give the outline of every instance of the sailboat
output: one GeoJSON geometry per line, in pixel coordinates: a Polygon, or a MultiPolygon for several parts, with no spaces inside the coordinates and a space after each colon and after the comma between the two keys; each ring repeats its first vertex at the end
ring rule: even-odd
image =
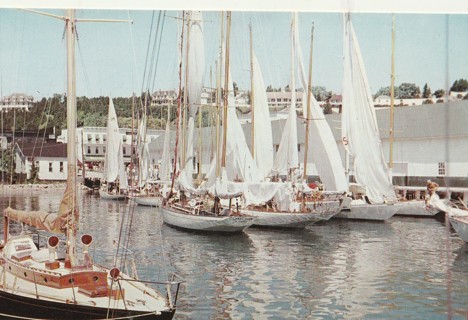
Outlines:
{"type": "Polygon", "coordinates": [[[448,207],[447,211],[447,215],[449,219],[451,224],[455,230],[458,235],[463,241],[468,242],[468,209],[465,205],[462,209],[453,205],[448,207]]]}
{"type": "MultiPolygon", "coordinates": [[[[408,200],[404,198],[400,198],[397,204],[399,208],[395,215],[427,217],[433,216],[440,212],[437,208],[428,205],[427,201],[424,199],[414,199],[408,200]]],[[[394,101],[395,71],[395,17],[393,14],[392,19],[392,43],[391,66],[391,77],[390,96],[391,100],[390,109],[390,120],[389,155],[389,171],[392,176],[393,172],[393,161],[394,129],[394,101]]]]}
{"type": "Polygon", "coordinates": [[[105,160],[104,175],[103,180],[105,181],[99,191],[100,199],[115,200],[124,200],[126,197],[126,190],[128,189],[128,185],[123,156],[123,143],[120,136],[116,113],[112,99],[110,97],[109,100],[107,130],[107,136],[105,160]]]}
{"type": "Polygon", "coordinates": [[[77,172],[76,143],[75,32],[76,20],[73,10],[67,10],[65,17],[49,14],[44,14],[66,21],[67,61],[67,125],[68,131],[67,150],[68,172],[66,189],[57,214],[43,211],[21,211],[10,208],[4,209],[4,240],[0,247],[0,314],[3,319],[125,319],[129,318],[148,319],[173,319],[177,296],[173,297],[169,286],[174,283],[163,283],[168,286],[167,292],[161,293],[147,286],[142,282],[123,273],[116,267],[109,269],[96,265],[87,250],[92,242],[92,236],[85,234],[81,236],[84,251],[79,254],[76,241],[79,222],[79,211],[76,186],[77,172]],[[10,235],[9,221],[21,223],[52,233],[66,235],[66,240],[60,240],[58,236],[52,235],[48,240],[46,248],[37,247],[30,234],[23,234],[18,236],[10,235]],[[60,243],[65,244],[66,250],[63,258],[58,249],[60,243]]]}
{"type": "Polygon", "coordinates": [[[257,93],[252,96],[252,112],[261,116],[258,122],[253,119],[253,141],[252,146],[258,167],[263,174],[273,172],[277,174],[287,172],[289,177],[287,182],[245,182],[244,194],[247,206],[242,211],[259,219],[253,225],[263,227],[301,228],[321,220],[327,220],[340,211],[340,200],[323,199],[321,195],[315,199],[307,195],[315,192],[302,183],[296,181],[295,171],[299,163],[297,147],[297,126],[295,102],[296,98],[295,81],[295,58],[297,54],[296,21],[296,15],[293,15],[291,34],[292,43],[291,50],[291,104],[278,151],[277,156],[272,163],[263,161],[267,156],[271,144],[265,143],[265,136],[269,136],[271,142],[271,128],[267,101],[261,71],[255,55],[251,48],[252,92],[257,93]],[[306,196],[310,201],[305,201],[306,196]],[[261,155],[261,159],[257,158],[261,155]]]}
{"type": "Polygon", "coordinates": [[[135,194],[130,198],[139,205],[155,207],[159,207],[162,203],[163,197],[159,189],[161,187],[160,182],[155,179],[150,179],[148,170],[149,164],[149,144],[147,134],[147,120],[145,107],[143,113],[140,123],[137,137],[138,145],[138,158],[139,162],[138,187],[141,193],[135,194]]]}
{"type": "MultiPolygon", "coordinates": [[[[170,194],[167,201],[162,207],[161,212],[164,223],[174,227],[190,230],[229,233],[243,231],[254,223],[255,218],[241,213],[237,205],[233,209],[231,200],[243,194],[226,184],[227,178],[225,167],[222,176],[218,176],[215,182],[210,187],[202,186],[195,188],[192,179],[192,163],[191,158],[193,155],[193,110],[188,110],[192,115],[189,120],[189,133],[187,147],[187,159],[183,159],[183,169],[178,178],[180,192],[179,197],[174,197],[170,194]],[[228,201],[228,205],[220,203],[222,199],[228,201]],[[187,196],[189,194],[191,198],[187,196]]],[[[201,22],[202,16],[200,12],[191,23],[190,21],[188,31],[201,30],[201,22]],[[195,30],[191,30],[192,26],[195,26],[195,30]]],[[[228,97],[232,94],[225,94],[225,105],[224,138],[226,135],[227,103],[228,97]]],[[[229,36],[227,36],[226,54],[227,58],[229,54],[229,36]]],[[[225,92],[228,93],[228,77],[226,74],[225,92]]],[[[181,103],[179,98],[178,103],[178,116],[180,113],[181,103]]],[[[230,13],[228,13],[228,29],[230,29],[230,13]]],[[[198,103],[199,95],[196,101],[192,99],[190,103],[198,103]]],[[[176,179],[175,174],[173,174],[173,181],[176,179]]],[[[177,154],[173,157],[177,160],[177,154]]],[[[181,90],[179,86],[179,97],[181,90]]],[[[178,118],[175,123],[179,123],[178,118]]],[[[193,19],[193,12],[191,16],[193,19]]],[[[175,149],[177,151],[177,145],[175,149]]]]}
{"type": "Polygon", "coordinates": [[[348,208],[336,216],[351,219],[386,220],[393,216],[399,209],[395,204],[397,200],[389,175],[381,144],[380,136],[369,86],[357,39],[351,21],[350,14],[345,14],[344,25],[344,57],[343,90],[342,135],[342,143],[345,148],[347,157],[346,162],[348,166],[350,156],[353,161],[354,174],[357,184],[350,184],[349,191],[354,195],[348,208]]]}

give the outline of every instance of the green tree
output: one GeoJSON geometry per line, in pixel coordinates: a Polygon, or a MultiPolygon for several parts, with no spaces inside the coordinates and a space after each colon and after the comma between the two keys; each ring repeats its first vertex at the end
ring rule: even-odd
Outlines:
{"type": "Polygon", "coordinates": [[[445,90],[443,89],[439,89],[435,91],[434,94],[437,97],[435,98],[440,98],[444,96],[445,94],[445,90]]]}
{"type": "Polygon", "coordinates": [[[451,92],[464,92],[468,91],[468,80],[464,79],[460,79],[455,81],[450,89],[451,92]]]}
{"type": "Polygon", "coordinates": [[[402,83],[399,87],[399,94],[397,98],[402,99],[418,98],[420,95],[420,88],[413,83],[402,83]]]}
{"type": "Polygon", "coordinates": [[[330,103],[328,101],[323,107],[323,113],[326,114],[332,114],[332,107],[330,103]]]}
{"type": "Polygon", "coordinates": [[[287,85],[286,85],[284,89],[286,93],[287,92],[290,92],[291,91],[290,88],[289,84],[287,85]]]}
{"type": "Polygon", "coordinates": [[[327,90],[326,89],[325,87],[321,86],[314,86],[316,87],[312,87],[312,94],[313,94],[317,101],[325,101],[329,100],[332,95],[332,92],[327,90]]]}
{"type": "Polygon", "coordinates": [[[431,97],[432,93],[431,94],[431,90],[428,86],[426,82],[423,88],[423,90],[422,97],[427,99],[431,97]]]}
{"type": "Polygon", "coordinates": [[[239,90],[238,86],[236,82],[233,82],[233,88],[234,96],[237,96],[239,90]]]}

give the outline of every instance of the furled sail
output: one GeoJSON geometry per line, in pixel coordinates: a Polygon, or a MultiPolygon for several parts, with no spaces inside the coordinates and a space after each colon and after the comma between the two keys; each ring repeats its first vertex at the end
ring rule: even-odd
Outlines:
{"type": "Polygon", "coordinates": [[[254,135],[254,158],[258,168],[264,177],[268,176],[272,169],[274,156],[273,153],[273,147],[271,121],[269,111],[268,102],[263,79],[259,63],[255,54],[253,54],[253,87],[255,91],[253,104],[255,109],[254,112],[255,116],[254,135]]]}
{"type": "MultiPolygon", "coordinates": [[[[272,169],[272,174],[288,174],[292,168],[297,168],[299,164],[299,160],[297,142],[297,126],[296,103],[295,69],[295,50],[293,36],[291,38],[291,85],[290,89],[291,93],[291,102],[288,115],[274,162],[272,169]]],[[[291,31],[294,34],[294,19],[291,31]]]]}
{"type": "MultiPolygon", "coordinates": [[[[331,129],[326,120],[322,109],[313,95],[311,94],[310,114],[313,120],[309,120],[309,135],[308,159],[311,159],[315,165],[321,180],[327,190],[342,191],[348,190],[348,184],[338,148],[331,129]]],[[[294,18],[296,21],[293,36],[294,45],[298,60],[299,73],[301,84],[304,89],[303,100],[302,98],[304,116],[307,117],[307,90],[308,86],[299,39],[299,33],[297,20],[297,13],[295,13],[294,18]]]]}
{"type": "Polygon", "coordinates": [[[373,102],[359,46],[351,21],[348,13],[345,18],[343,93],[342,136],[342,141],[349,154],[353,157],[355,178],[358,183],[366,188],[366,194],[371,203],[382,203],[387,199],[395,199],[395,194],[388,173],[387,165],[384,158],[373,102]]]}

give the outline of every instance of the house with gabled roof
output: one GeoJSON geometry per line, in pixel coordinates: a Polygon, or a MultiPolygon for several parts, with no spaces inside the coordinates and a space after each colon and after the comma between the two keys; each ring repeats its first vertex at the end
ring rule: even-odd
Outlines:
{"type": "Polygon", "coordinates": [[[33,171],[36,171],[38,180],[59,181],[67,180],[67,144],[59,143],[54,141],[37,138],[35,139],[20,139],[15,142],[15,173],[18,174],[26,175],[27,179],[31,179],[34,174],[33,171]]]}

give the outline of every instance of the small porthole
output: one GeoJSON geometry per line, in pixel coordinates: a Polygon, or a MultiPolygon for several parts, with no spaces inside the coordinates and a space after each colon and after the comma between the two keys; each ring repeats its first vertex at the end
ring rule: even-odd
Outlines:
{"type": "Polygon", "coordinates": [[[93,279],[94,282],[98,282],[99,278],[96,276],[94,276],[93,279]]]}

